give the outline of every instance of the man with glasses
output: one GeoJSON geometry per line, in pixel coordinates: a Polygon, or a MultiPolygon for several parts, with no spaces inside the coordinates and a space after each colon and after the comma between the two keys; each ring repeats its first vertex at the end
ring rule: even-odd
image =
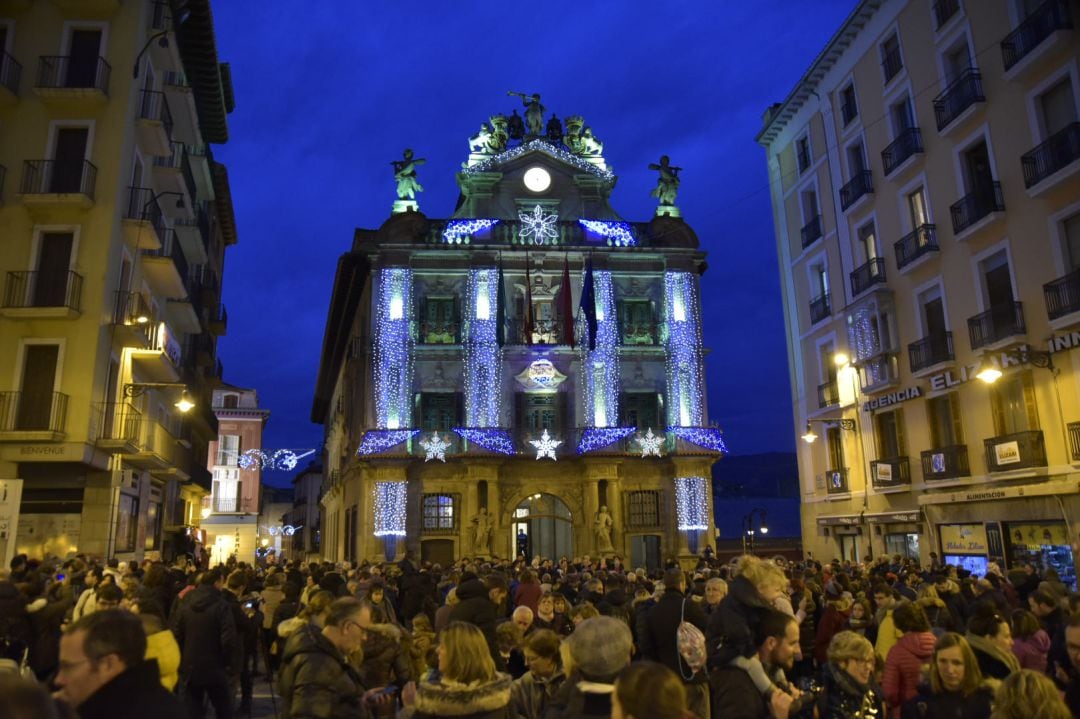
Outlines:
{"type": "Polygon", "coordinates": [[[60,641],[60,658],[55,683],[59,688],[59,697],[74,707],[81,719],[142,719],[149,711],[157,719],[183,719],[183,712],[178,700],[161,685],[156,661],[144,661],[147,642],[140,619],[132,613],[118,609],[98,609],[67,628],[60,641]]]}

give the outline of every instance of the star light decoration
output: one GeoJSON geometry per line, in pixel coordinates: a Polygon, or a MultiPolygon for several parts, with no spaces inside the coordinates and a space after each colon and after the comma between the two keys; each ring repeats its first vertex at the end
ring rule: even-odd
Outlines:
{"type": "Polygon", "coordinates": [[[545,213],[543,208],[539,205],[535,205],[531,213],[519,211],[518,216],[524,227],[520,233],[523,240],[531,237],[534,245],[544,245],[549,240],[554,240],[558,238],[557,221],[559,216],[555,213],[545,213]]]}
{"type": "Polygon", "coordinates": [[[642,452],[642,457],[654,456],[661,457],[662,455],[661,447],[665,439],[662,435],[655,435],[651,427],[649,427],[645,435],[637,437],[637,442],[641,448],[642,452]]]}
{"type": "Polygon", "coordinates": [[[407,429],[403,430],[369,430],[363,435],[357,453],[358,457],[382,453],[404,442],[419,433],[420,429],[407,429]]]}
{"type": "Polygon", "coordinates": [[[539,440],[530,440],[530,442],[537,450],[537,460],[547,457],[557,462],[556,451],[557,447],[562,444],[562,440],[556,440],[550,437],[548,430],[545,428],[539,440]]]}
{"type": "Polygon", "coordinates": [[[607,221],[601,220],[579,219],[578,222],[589,231],[606,239],[609,246],[632,246],[638,243],[628,223],[621,221],[607,221]]]}
{"type": "Polygon", "coordinates": [[[447,244],[468,244],[472,235],[490,228],[499,222],[499,219],[474,218],[476,219],[457,219],[448,221],[442,233],[443,240],[447,244]]]}
{"type": "Polygon", "coordinates": [[[420,442],[420,446],[424,449],[426,453],[425,462],[436,459],[445,463],[445,457],[446,451],[452,444],[439,436],[438,432],[434,432],[429,438],[420,442]]]}
{"type": "Polygon", "coordinates": [[[722,430],[715,427],[674,427],[668,427],[668,431],[673,433],[679,438],[701,447],[725,454],[729,451],[724,441],[722,430]]]}

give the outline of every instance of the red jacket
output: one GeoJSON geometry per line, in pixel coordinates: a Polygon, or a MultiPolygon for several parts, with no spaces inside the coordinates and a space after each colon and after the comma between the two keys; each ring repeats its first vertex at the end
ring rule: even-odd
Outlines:
{"type": "Polygon", "coordinates": [[[814,648],[814,657],[819,665],[823,666],[827,661],[827,650],[834,635],[847,628],[849,611],[840,611],[830,605],[824,612],[818,625],[814,648]]]}
{"type": "Polygon", "coordinates": [[[886,659],[882,686],[887,704],[889,705],[892,717],[900,717],[900,705],[917,695],[919,684],[923,676],[924,665],[928,665],[932,659],[936,638],[932,632],[909,632],[903,635],[890,650],[886,659]]]}
{"type": "Polygon", "coordinates": [[[514,603],[515,607],[522,606],[526,606],[532,610],[535,617],[538,610],[538,602],[543,593],[543,590],[539,583],[533,582],[528,583],[519,583],[516,588],[514,594],[514,603]]]}
{"type": "Polygon", "coordinates": [[[1042,673],[1046,672],[1048,655],[1051,645],[1051,641],[1045,630],[1039,629],[1036,633],[1026,638],[1014,638],[1013,651],[1020,663],[1021,668],[1033,670],[1042,673]]]}

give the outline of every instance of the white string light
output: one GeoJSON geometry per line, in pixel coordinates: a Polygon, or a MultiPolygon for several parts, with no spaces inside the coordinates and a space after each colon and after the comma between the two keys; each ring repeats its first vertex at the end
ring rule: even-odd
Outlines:
{"type": "Polygon", "coordinates": [[[708,509],[706,485],[706,478],[698,476],[675,478],[677,523],[677,528],[681,531],[708,530],[708,509]]]}
{"type": "Polygon", "coordinates": [[[405,536],[406,531],[407,482],[376,482],[374,489],[374,530],[373,535],[377,537],[390,536],[405,536]]]}

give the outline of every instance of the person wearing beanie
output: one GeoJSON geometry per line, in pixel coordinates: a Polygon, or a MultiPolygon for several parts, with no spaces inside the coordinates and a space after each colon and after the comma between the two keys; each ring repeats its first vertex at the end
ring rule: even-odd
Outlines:
{"type": "Polygon", "coordinates": [[[545,715],[546,719],[561,719],[602,717],[606,719],[611,716],[612,706],[611,701],[616,677],[630,662],[633,645],[631,633],[625,622],[608,616],[598,616],[583,621],[563,643],[560,650],[567,679],[551,699],[545,715]]]}

